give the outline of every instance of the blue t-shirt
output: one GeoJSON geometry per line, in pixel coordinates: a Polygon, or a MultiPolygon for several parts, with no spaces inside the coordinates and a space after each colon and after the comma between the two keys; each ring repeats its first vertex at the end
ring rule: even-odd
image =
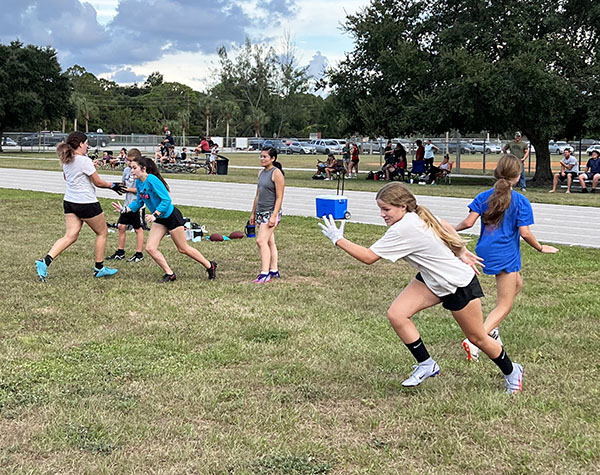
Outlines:
{"type": "Polygon", "coordinates": [[[151,214],[158,210],[161,218],[168,218],[173,211],[174,207],[167,189],[160,179],[154,175],[149,174],[144,182],[138,179],[135,183],[137,191],[137,198],[129,207],[132,212],[137,212],[145,203],[151,214]]]}
{"type": "Polygon", "coordinates": [[[519,227],[534,224],[533,214],[531,205],[526,197],[514,191],[511,191],[511,202],[504,214],[503,220],[498,227],[487,225],[483,222],[483,215],[488,207],[488,200],[494,190],[490,189],[477,195],[469,205],[470,210],[479,214],[481,218],[481,225],[480,236],[476,248],[476,254],[483,258],[483,273],[490,275],[496,275],[503,271],[508,273],[520,271],[521,267],[520,238],[519,227]]]}
{"type": "Polygon", "coordinates": [[[600,173],[600,158],[596,159],[589,159],[586,165],[587,168],[589,168],[589,173],[594,174],[600,173]]]}

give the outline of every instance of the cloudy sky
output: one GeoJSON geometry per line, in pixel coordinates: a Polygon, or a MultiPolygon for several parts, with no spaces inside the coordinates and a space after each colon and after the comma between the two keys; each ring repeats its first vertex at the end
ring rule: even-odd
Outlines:
{"type": "Polygon", "coordinates": [[[143,82],[152,71],[159,71],[169,81],[183,82],[198,90],[203,90],[211,83],[216,65],[216,48],[224,44],[228,49],[249,37],[254,42],[266,42],[277,48],[284,34],[289,33],[295,43],[301,65],[309,65],[311,73],[318,74],[325,64],[334,64],[353,48],[351,38],[341,32],[340,26],[346,15],[355,12],[367,4],[367,0],[223,0],[3,0],[0,15],[0,42],[7,43],[17,38],[26,44],[49,45],[57,49],[63,70],[77,63],[97,75],[120,83],[143,82]]]}

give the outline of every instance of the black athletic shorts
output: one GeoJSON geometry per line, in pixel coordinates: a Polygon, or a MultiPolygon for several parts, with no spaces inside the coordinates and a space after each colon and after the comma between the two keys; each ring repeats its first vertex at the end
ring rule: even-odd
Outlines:
{"type": "Polygon", "coordinates": [[[118,223],[119,224],[127,225],[131,225],[134,229],[138,229],[142,227],[143,223],[142,222],[142,208],[136,212],[130,212],[122,213],[119,218],[118,223]]]}
{"type": "Polygon", "coordinates": [[[565,172],[565,174],[563,175],[559,173],[559,175],[558,176],[560,181],[562,182],[566,180],[568,175],[571,175],[573,180],[574,180],[578,179],[578,175],[580,175],[576,172],[565,172]]]}
{"type": "Polygon", "coordinates": [[[164,226],[170,231],[178,227],[183,226],[185,222],[181,213],[175,206],[173,212],[166,218],[156,218],[155,222],[164,226]]]}
{"type": "MultiPolygon", "coordinates": [[[[448,310],[453,311],[458,311],[462,309],[472,300],[478,298],[485,297],[476,275],[474,276],[471,282],[467,286],[459,288],[452,294],[441,297],[439,297],[442,302],[442,306],[448,310]]],[[[415,278],[421,282],[425,283],[419,271],[415,278]]]]}
{"type": "Polygon", "coordinates": [[[103,213],[101,206],[99,202],[82,204],[80,203],[75,203],[67,201],[63,201],[63,208],[65,214],[75,214],[78,218],[83,220],[93,218],[103,213]]]}

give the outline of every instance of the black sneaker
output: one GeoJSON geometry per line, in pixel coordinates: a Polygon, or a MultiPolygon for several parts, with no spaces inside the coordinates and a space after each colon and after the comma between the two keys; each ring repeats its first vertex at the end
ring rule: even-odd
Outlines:
{"type": "Polygon", "coordinates": [[[584,193],[588,193],[588,192],[587,188],[583,187],[585,188],[582,188],[581,192],[584,193]]]}
{"type": "Polygon", "coordinates": [[[216,276],[216,272],[217,264],[215,261],[210,261],[211,267],[207,269],[206,270],[208,275],[208,279],[210,280],[214,280],[216,276]]]}
{"type": "Polygon", "coordinates": [[[165,274],[160,281],[160,283],[167,283],[172,282],[176,280],[176,275],[174,274],[165,274]]]}
{"type": "Polygon", "coordinates": [[[106,260],[123,260],[125,257],[125,253],[119,253],[119,251],[116,251],[114,254],[106,258],[106,260]]]}
{"type": "Polygon", "coordinates": [[[143,260],[143,255],[133,254],[128,260],[127,258],[127,262],[139,262],[143,260]]]}
{"type": "Polygon", "coordinates": [[[596,193],[596,189],[594,188],[592,188],[591,191],[591,193],[596,193]]]}

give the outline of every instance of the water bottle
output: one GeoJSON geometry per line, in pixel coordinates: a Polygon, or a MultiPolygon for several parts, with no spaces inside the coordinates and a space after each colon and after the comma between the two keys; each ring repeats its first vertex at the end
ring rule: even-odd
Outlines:
{"type": "Polygon", "coordinates": [[[255,237],[255,225],[251,225],[249,220],[247,223],[245,229],[245,233],[248,238],[252,238],[255,237]]]}

